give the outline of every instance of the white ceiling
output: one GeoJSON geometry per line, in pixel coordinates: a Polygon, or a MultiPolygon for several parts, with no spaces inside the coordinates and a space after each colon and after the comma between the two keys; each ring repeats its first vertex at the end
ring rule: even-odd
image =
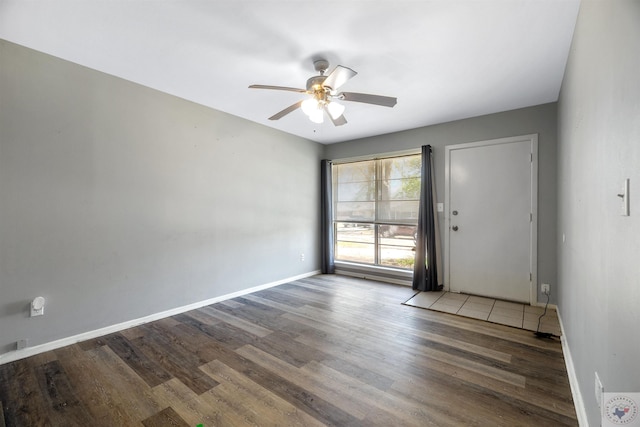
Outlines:
{"type": "Polygon", "coordinates": [[[420,1],[384,0],[143,0],[0,0],[0,38],[296,135],[323,143],[333,143],[550,102],[557,100],[579,6],[579,0],[442,0],[420,1]],[[304,88],[306,79],[315,74],[311,60],[316,57],[326,57],[333,65],[342,64],[360,73],[344,85],[340,90],[398,97],[397,106],[390,108],[345,101],[347,124],[337,128],[329,121],[316,126],[299,109],[275,122],[266,118],[303,98],[299,93],[248,89],[254,83],[304,88]]]}

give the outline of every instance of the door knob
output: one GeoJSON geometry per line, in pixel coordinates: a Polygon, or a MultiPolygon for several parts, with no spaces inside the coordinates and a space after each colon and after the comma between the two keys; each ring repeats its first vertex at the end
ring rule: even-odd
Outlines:
{"type": "Polygon", "coordinates": [[[455,224],[452,228],[453,231],[458,231],[458,226],[456,225],[455,224]]]}

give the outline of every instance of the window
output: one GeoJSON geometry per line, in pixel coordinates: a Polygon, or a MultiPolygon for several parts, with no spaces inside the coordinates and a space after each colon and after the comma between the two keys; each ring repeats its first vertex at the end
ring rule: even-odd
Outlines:
{"type": "Polygon", "coordinates": [[[415,155],[337,164],[332,167],[335,243],[335,260],[378,266],[406,269],[413,269],[419,201],[421,162],[420,154],[415,155]]]}

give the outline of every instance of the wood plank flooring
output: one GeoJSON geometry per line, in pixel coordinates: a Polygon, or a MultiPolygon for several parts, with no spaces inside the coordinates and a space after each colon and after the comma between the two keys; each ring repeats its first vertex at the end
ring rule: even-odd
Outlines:
{"type": "Polygon", "coordinates": [[[0,366],[0,427],[11,426],[284,426],[577,426],[577,422],[559,340],[539,340],[527,331],[403,305],[413,292],[410,288],[328,274],[307,278],[165,319],[0,366]]]}

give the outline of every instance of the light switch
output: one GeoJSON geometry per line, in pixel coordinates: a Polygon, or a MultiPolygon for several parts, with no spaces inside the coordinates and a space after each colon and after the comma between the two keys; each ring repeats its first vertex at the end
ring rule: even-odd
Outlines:
{"type": "Polygon", "coordinates": [[[437,203],[437,212],[444,212],[444,203],[437,203]]]}

